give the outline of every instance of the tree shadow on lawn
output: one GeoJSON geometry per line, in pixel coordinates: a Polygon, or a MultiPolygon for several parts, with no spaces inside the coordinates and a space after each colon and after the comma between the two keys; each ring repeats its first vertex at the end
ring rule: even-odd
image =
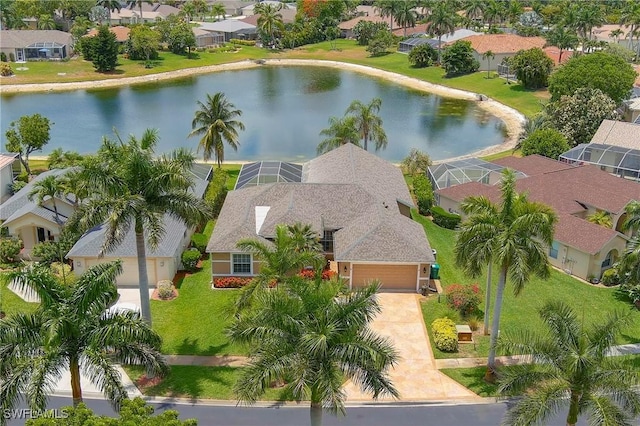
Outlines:
{"type": "Polygon", "coordinates": [[[212,355],[202,355],[205,356],[225,356],[232,355],[227,351],[224,350],[229,346],[229,341],[223,344],[217,345],[211,345],[206,348],[200,347],[198,339],[194,339],[184,338],[177,351],[180,354],[188,354],[196,356],[201,356],[197,354],[207,353],[212,355]]]}
{"type": "MultiPolygon", "coordinates": [[[[211,398],[211,394],[205,394],[205,387],[219,386],[220,388],[231,389],[235,383],[234,376],[234,372],[238,369],[233,367],[204,367],[195,369],[191,366],[172,366],[169,374],[159,383],[144,389],[144,393],[148,395],[181,398],[187,398],[194,404],[199,398],[211,398]]],[[[225,399],[222,394],[219,399],[225,399]]]]}
{"type": "MultiPolygon", "coordinates": [[[[487,366],[482,366],[478,367],[465,369],[459,372],[459,375],[466,379],[463,385],[471,390],[480,396],[486,397],[497,396],[498,392],[497,393],[498,386],[494,383],[489,383],[484,380],[484,376],[487,366]]],[[[456,376],[449,376],[456,380],[456,376]]],[[[446,374],[445,369],[442,370],[442,372],[446,374]]]]}

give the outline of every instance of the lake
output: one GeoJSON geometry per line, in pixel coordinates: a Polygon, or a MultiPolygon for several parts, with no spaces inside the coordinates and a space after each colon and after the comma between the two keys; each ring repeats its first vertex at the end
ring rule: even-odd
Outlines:
{"type": "Polygon", "coordinates": [[[80,90],[68,92],[5,95],[0,98],[0,127],[3,137],[11,122],[21,116],[39,113],[54,122],[51,131],[51,139],[43,151],[43,155],[59,147],[84,153],[92,153],[97,150],[103,136],[113,137],[113,127],[123,138],[132,133],[139,137],[146,128],[159,128],[160,142],[155,150],[161,154],[179,146],[197,150],[199,137],[188,138],[198,99],[204,101],[207,95],[220,91],[244,113],[240,119],[247,128],[241,133],[238,152],[225,148],[225,161],[267,159],[297,161],[316,157],[316,147],[321,140],[320,131],[328,126],[329,116],[342,117],[351,101],[358,99],[365,103],[376,97],[382,98],[381,118],[388,137],[388,148],[377,154],[392,162],[401,161],[412,148],[420,149],[436,160],[467,154],[502,142],[505,135],[504,123],[469,101],[443,97],[413,90],[382,80],[349,71],[320,67],[289,67],[267,66],[248,70],[221,72],[170,81],[100,90],[80,90]]]}

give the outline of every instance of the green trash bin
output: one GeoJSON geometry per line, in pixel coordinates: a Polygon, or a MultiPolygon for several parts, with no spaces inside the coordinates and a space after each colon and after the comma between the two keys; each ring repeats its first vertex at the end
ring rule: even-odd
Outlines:
{"type": "Polygon", "coordinates": [[[440,265],[436,263],[431,266],[430,275],[430,279],[439,279],[439,275],[440,265]]]}

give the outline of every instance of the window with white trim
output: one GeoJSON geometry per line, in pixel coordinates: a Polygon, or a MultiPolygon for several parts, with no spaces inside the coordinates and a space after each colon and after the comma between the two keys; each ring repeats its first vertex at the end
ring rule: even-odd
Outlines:
{"type": "Polygon", "coordinates": [[[232,274],[251,274],[251,254],[232,254],[232,274]]]}
{"type": "Polygon", "coordinates": [[[558,258],[559,244],[558,242],[554,241],[553,242],[549,250],[549,257],[556,259],[558,258]]]}

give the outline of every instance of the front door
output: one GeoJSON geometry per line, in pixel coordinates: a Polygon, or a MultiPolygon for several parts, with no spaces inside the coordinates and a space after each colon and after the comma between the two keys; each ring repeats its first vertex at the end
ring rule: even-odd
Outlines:
{"type": "Polygon", "coordinates": [[[24,62],[24,50],[22,49],[16,49],[16,62],[24,62]]]}

